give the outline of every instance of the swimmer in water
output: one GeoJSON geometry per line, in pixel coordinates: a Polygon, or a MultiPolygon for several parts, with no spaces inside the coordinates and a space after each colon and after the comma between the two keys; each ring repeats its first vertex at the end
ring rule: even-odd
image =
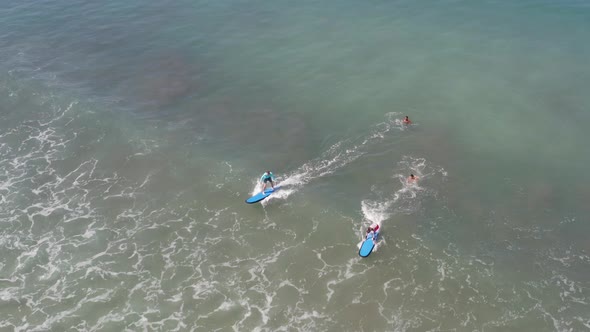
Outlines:
{"type": "Polygon", "coordinates": [[[407,178],[407,182],[410,183],[416,182],[418,179],[419,178],[413,175],[415,174],[409,174],[411,175],[407,178]]]}
{"type": "Polygon", "coordinates": [[[404,122],[402,123],[408,125],[412,123],[408,116],[405,116],[405,117],[402,122],[404,122]]]}

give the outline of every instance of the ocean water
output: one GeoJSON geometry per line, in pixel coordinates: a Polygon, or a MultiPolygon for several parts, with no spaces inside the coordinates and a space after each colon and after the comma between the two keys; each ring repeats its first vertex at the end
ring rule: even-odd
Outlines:
{"type": "Polygon", "coordinates": [[[0,321],[2,331],[590,331],[589,151],[590,95],[590,3],[586,1],[297,1],[42,1],[21,0],[0,4],[0,321]],[[283,188],[256,206],[245,204],[263,170],[273,170],[283,188]],[[365,228],[374,221],[382,224],[381,240],[369,258],[359,258],[357,249],[365,228]],[[414,185],[404,180],[412,172],[420,178],[414,185]],[[404,114],[414,121],[410,127],[400,124],[404,114]]]}

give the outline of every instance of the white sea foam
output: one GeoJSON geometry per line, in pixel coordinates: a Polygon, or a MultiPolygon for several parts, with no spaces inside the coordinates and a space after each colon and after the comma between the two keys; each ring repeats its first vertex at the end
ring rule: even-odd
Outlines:
{"type": "MultiPolygon", "coordinates": [[[[390,190],[380,190],[377,185],[372,185],[371,190],[378,198],[376,199],[366,199],[361,202],[361,210],[365,221],[360,226],[360,234],[361,242],[357,243],[357,248],[361,245],[365,235],[364,229],[372,223],[377,223],[382,231],[385,221],[391,218],[392,215],[399,213],[409,214],[415,212],[419,205],[419,194],[433,194],[433,191],[427,189],[419,185],[423,180],[438,174],[444,177],[447,174],[440,168],[436,168],[429,166],[425,158],[414,158],[406,155],[396,166],[392,178],[399,180],[401,186],[390,194],[390,190]],[[406,175],[412,173],[418,176],[419,180],[415,182],[409,182],[406,175]]],[[[377,251],[381,244],[385,243],[382,232],[381,240],[379,240],[374,250],[377,251]]],[[[390,183],[380,184],[390,187],[395,185],[390,183]]]]}
{"type": "MultiPolygon", "coordinates": [[[[176,204],[174,195],[159,201],[144,193],[158,180],[158,172],[147,172],[133,181],[121,173],[107,172],[100,158],[73,158],[68,151],[81,136],[75,133],[77,111],[75,102],[38,122],[34,121],[0,135],[0,217],[3,228],[0,245],[6,258],[0,265],[3,274],[0,298],[8,309],[23,315],[22,320],[2,317],[0,329],[23,331],[57,330],[69,323],[79,331],[126,330],[165,330],[169,331],[208,330],[215,324],[221,329],[272,331],[318,331],[343,328],[336,318],[349,303],[338,303],[342,296],[375,280],[378,284],[375,290],[384,292],[367,302],[359,291],[346,298],[364,310],[372,310],[376,304],[386,330],[439,330],[445,328],[436,317],[452,318],[465,329],[500,329],[512,320],[543,316],[557,330],[571,330],[572,326],[589,327],[590,321],[584,313],[588,305],[587,282],[568,270],[573,267],[584,267],[590,260],[584,250],[552,251],[547,255],[555,273],[526,284],[530,297],[501,280],[504,263],[484,255],[461,257],[458,248],[437,248],[423,229],[414,230],[410,237],[396,241],[395,255],[380,255],[376,265],[351,256],[347,261],[338,261],[328,250],[348,250],[345,243],[317,248],[311,240],[320,231],[323,220],[314,218],[304,231],[281,224],[280,218],[265,211],[264,226],[258,226],[233,207],[208,207],[196,200],[176,204]],[[483,323],[474,312],[455,313],[454,307],[467,307],[474,303],[496,317],[483,323]],[[266,249],[253,248],[260,239],[259,232],[281,231],[266,249]],[[448,303],[422,301],[444,291],[448,292],[459,283],[457,294],[444,295],[448,303]],[[524,303],[521,311],[510,307],[511,303],[524,303]],[[97,305],[96,316],[88,315],[88,309],[97,305]],[[304,255],[306,264],[297,265],[299,257],[304,255]],[[296,278],[284,273],[285,269],[295,272],[296,278]],[[65,160],[69,163],[62,169],[57,165],[65,160]],[[499,289],[498,294],[490,293],[489,288],[499,289]],[[556,295],[547,301],[544,293],[556,295]]],[[[389,182],[375,186],[360,206],[366,222],[380,222],[387,229],[396,225],[398,215],[415,213],[423,197],[433,193],[428,184],[429,180],[446,176],[446,171],[431,165],[424,159],[407,156],[395,166],[389,182]],[[422,179],[411,186],[405,180],[410,171],[422,179]]],[[[285,198],[315,179],[332,174],[368,151],[370,145],[385,138],[390,130],[385,122],[361,139],[337,143],[316,160],[306,164],[286,176],[285,198]]],[[[159,149],[158,141],[138,139],[128,157],[150,155],[159,149]]],[[[547,236],[552,230],[531,229],[536,238],[547,236]]],[[[224,162],[228,175],[237,176],[238,170],[224,162]]],[[[268,200],[282,197],[279,191],[268,200]]],[[[522,233],[532,232],[530,228],[521,228],[522,233]]]]}
{"type": "MultiPolygon", "coordinates": [[[[278,183],[282,188],[264,201],[264,205],[269,201],[286,198],[298,191],[304,186],[311,181],[331,174],[344,167],[365,154],[370,146],[383,140],[390,131],[395,130],[403,130],[404,126],[396,122],[396,118],[400,113],[391,112],[386,115],[386,120],[374,126],[368,135],[357,140],[346,140],[340,141],[332,145],[319,157],[304,164],[294,171],[278,178],[278,183]]],[[[259,182],[255,182],[251,194],[253,195],[260,192],[259,182]]]]}

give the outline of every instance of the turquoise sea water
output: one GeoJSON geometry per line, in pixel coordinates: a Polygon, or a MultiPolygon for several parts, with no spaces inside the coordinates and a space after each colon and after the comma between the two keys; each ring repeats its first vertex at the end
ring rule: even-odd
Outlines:
{"type": "Polygon", "coordinates": [[[586,1],[333,1],[161,1],[56,2],[10,1],[0,5],[0,266],[0,331],[590,331],[590,275],[588,142],[590,65],[590,4],[586,1]],[[244,204],[264,169],[274,171],[284,188],[259,205],[244,204]],[[357,253],[363,231],[372,221],[382,224],[382,238],[374,254],[362,260],[357,253]],[[404,179],[412,172],[421,178],[416,185],[408,185],[404,179]],[[408,128],[399,122],[405,114],[414,121],[408,128]]]}

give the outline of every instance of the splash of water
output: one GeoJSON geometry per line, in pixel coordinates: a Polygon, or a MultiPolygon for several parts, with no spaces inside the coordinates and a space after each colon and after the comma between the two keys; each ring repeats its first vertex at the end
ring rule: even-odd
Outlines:
{"type": "MultiPolygon", "coordinates": [[[[394,112],[385,114],[386,120],[373,126],[369,133],[357,140],[347,139],[338,142],[333,145],[319,157],[304,164],[291,173],[288,173],[280,183],[283,188],[268,198],[276,199],[285,199],[313,180],[332,174],[338,170],[341,169],[365,154],[371,146],[382,141],[392,130],[404,131],[404,126],[400,120],[396,118],[402,113],[394,112]]],[[[260,188],[257,183],[253,190],[253,193],[260,192],[260,188]]]]}
{"type": "MultiPolygon", "coordinates": [[[[371,190],[380,197],[373,200],[368,199],[361,201],[361,209],[366,224],[377,223],[382,231],[384,221],[388,220],[393,214],[400,213],[404,213],[408,214],[416,211],[419,205],[417,198],[420,193],[428,193],[431,191],[420,185],[423,180],[438,174],[446,176],[444,169],[429,166],[425,158],[416,158],[409,156],[405,156],[397,165],[392,176],[393,179],[398,179],[402,186],[391,194],[380,192],[374,185],[371,190]],[[406,175],[411,173],[415,174],[419,180],[414,182],[409,182],[406,175]]],[[[363,226],[361,223],[359,231],[361,235],[361,241],[364,237],[363,226]]],[[[358,246],[363,243],[359,242],[358,246]]]]}

